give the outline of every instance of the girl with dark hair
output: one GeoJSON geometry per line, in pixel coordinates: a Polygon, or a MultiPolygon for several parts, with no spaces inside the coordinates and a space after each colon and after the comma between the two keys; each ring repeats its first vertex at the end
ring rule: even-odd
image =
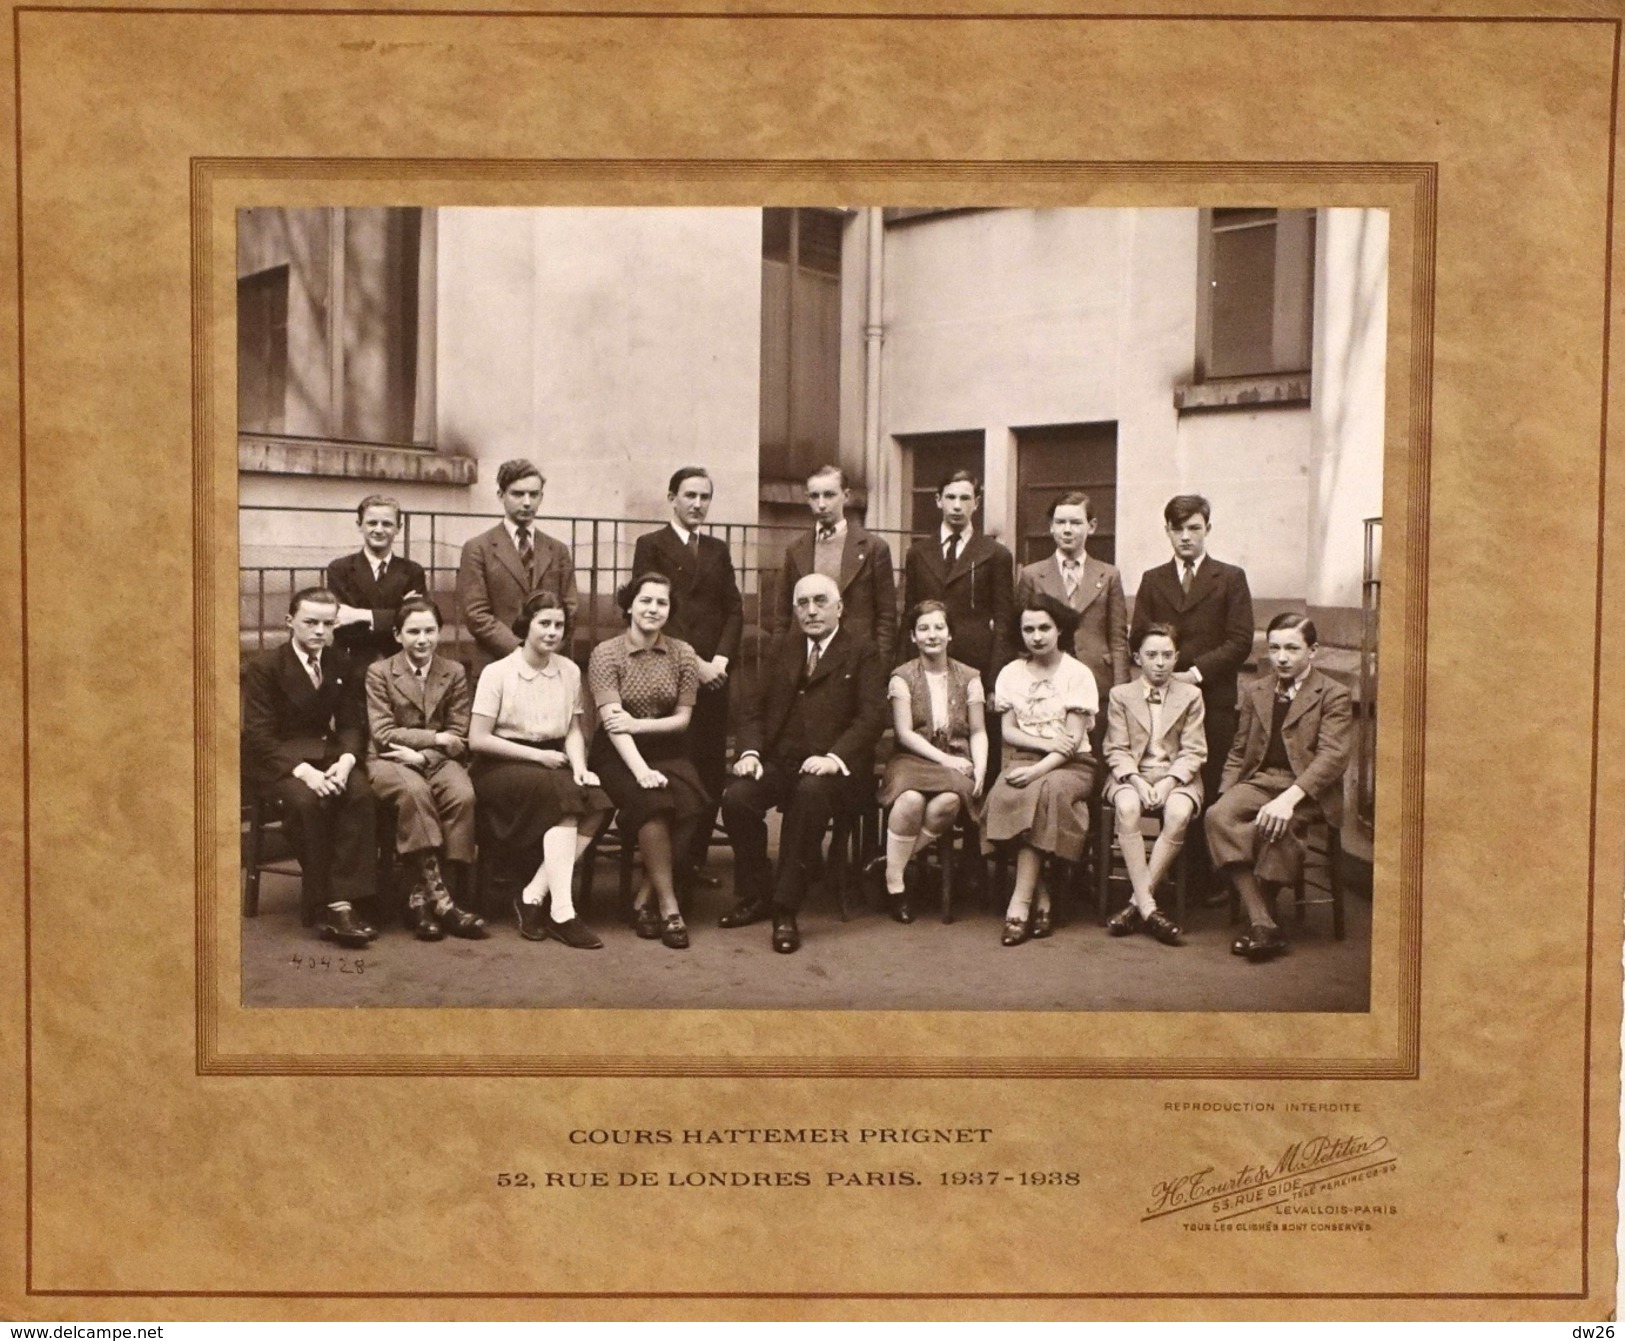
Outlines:
{"type": "Polygon", "coordinates": [[[707,794],[689,757],[685,737],[699,689],[697,658],[690,644],[663,634],[672,606],[671,580],[659,572],[639,574],[616,594],[627,623],[627,632],[594,648],[587,676],[601,724],[592,744],[592,763],[619,812],[620,832],[636,836],[646,878],[634,901],[634,926],[640,938],[661,940],[669,949],[688,949],[689,940],[674,884],[674,855],[689,852],[696,824],[714,813],[715,803],[707,794]]]}
{"type": "Polygon", "coordinates": [[[611,803],[587,767],[580,670],[558,651],[565,634],[566,612],[560,596],[544,590],[528,599],[512,627],[522,645],[483,670],[474,700],[470,736],[475,762],[472,776],[480,810],[480,828],[501,878],[532,872],[514,905],[522,935],[531,941],[553,937],[570,948],[599,949],[602,942],[575,917],[571,885],[576,858],[605,819],[611,803]]]}

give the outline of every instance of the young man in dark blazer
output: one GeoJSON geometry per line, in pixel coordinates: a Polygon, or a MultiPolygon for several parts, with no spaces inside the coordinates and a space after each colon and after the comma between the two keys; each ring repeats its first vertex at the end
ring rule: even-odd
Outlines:
{"type": "Polygon", "coordinates": [[[284,826],[300,864],[308,903],[321,905],[320,935],[351,948],[365,947],[377,934],[355,911],[356,902],[373,896],[376,859],[374,797],[361,761],[366,745],[366,714],[362,673],[331,645],[339,611],[338,598],[323,588],[308,588],[293,595],[287,618],[291,641],[258,656],[244,668],[241,731],[246,784],[283,804],[284,826]]]}
{"type": "Polygon", "coordinates": [[[1287,612],[1272,618],[1267,631],[1270,672],[1249,686],[1242,698],[1240,727],[1224,765],[1219,797],[1206,814],[1205,826],[1212,865],[1234,883],[1249,917],[1250,931],[1235,941],[1232,951],[1255,962],[1271,958],[1286,947],[1273,917],[1262,887],[1294,884],[1303,862],[1302,831],[1318,814],[1334,827],[1341,823],[1343,778],[1354,742],[1352,703],[1348,689],[1312,667],[1319,639],[1314,623],[1303,615],[1287,612]]]}
{"type": "Polygon", "coordinates": [[[791,597],[797,626],[778,636],[738,722],[739,755],[722,802],[722,815],[735,855],[737,905],[718,920],[721,927],[745,926],[771,916],[773,950],[790,954],[801,946],[796,914],[804,896],[808,872],[819,861],[825,827],[837,810],[874,797],[874,748],[886,722],[885,673],[874,645],[849,633],[841,623],[842,601],[833,579],[815,572],[798,581],[791,597]],[[769,868],[765,816],[775,806],[783,812],[777,873],[769,868]]]}
{"type": "MultiPolygon", "coordinates": [[[[683,467],[672,475],[667,493],[673,517],[670,525],[639,537],[634,550],[633,577],[653,571],[671,579],[672,610],[664,632],[691,644],[698,659],[700,689],[687,732],[688,751],[702,782],[713,799],[719,802],[727,779],[726,750],[729,716],[729,668],[738,659],[742,628],[742,601],[728,545],[720,539],[700,533],[712,502],[713,482],[703,467],[683,467]]],[[[697,825],[691,852],[677,855],[690,883],[714,887],[720,882],[702,872],[713,829],[714,812],[697,825]]]]}
{"type": "Polygon", "coordinates": [[[505,513],[502,523],[464,543],[455,590],[461,619],[476,643],[470,666],[470,681],[476,688],[483,667],[513,652],[521,643],[510,628],[529,598],[544,590],[559,595],[566,613],[567,633],[572,626],[579,599],[571,552],[566,546],[533,526],[546,481],[536,465],[523,458],[506,461],[498,468],[497,491],[505,513]]]}
{"type": "Polygon", "coordinates": [[[943,519],[937,534],[915,540],[906,554],[904,608],[911,609],[925,599],[941,600],[947,606],[952,637],[951,656],[980,671],[985,690],[991,694],[998,671],[1015,655],[1014,636],[1015,567],[1009,549],[975,529],[973,520],[981,499],[980,482],[968,471],[957,471],[939,486],[936,499],[943,519]]]}
{"type": "MultiPolygon", "coordinates": [[[[1077,621],[1071,653],[1094,674],[1101,704],[1107,704],[1112,687],[1129,682],[1131,670],[1126,602],[1118,569],[1088,554],[1084,545],[1098,525],[1089,497],[1075,490],[1059,496],[1049,509],[1050,531],[1057,548],[1052,556],[1019,569],[1016,587],[1016,607],[1021,609],[1028,597],[1037,596],[1071,612],[1077,621]]],[[[1092,737],[1098,759],[1104,737],[1106,713],[1102,710],[1092,737]]]]}
{"type": "Polygon", "coordinates": [[[1205,497],[1180,494],[1169,501],[1164,510],[1166,532],[1174,552],[1173,560],[1143,574],[1136,594],[1130,643],[1137,646],[1149,624],[1170,624],[1178,630],[1179,656],[1174,679],[1198,685],[1202,692],[1208,756],[1202,774],[1205,793],[1214,797],[1237,726],[1237,675],[1251,653],[1254,635],[1253,610],[1247,576],[1242,568],[1219,561],[1206,552],[1211,526],[1211,508],[1205,497]]]}
{"type": "Polygon", "coordinates": [[[393,632],[396,611],[406,598],[428,596],[427,578],[421,565],[393,553],[393,546],[400,530],[400,505],[396,499],[374,494],[363,499],[357,508],[357,525],[363,540],[362,550],[333,560],[327,567],[327,588],[340,600],[336,645],[360,668],[399,651],[393,632]]]}
{"type": "Polygon", "coordinates": [[[806,492],[814,523],[813,530],[794,539],[785,552],[779,593],[772,621],[773,630],[780,633],[795,626],[792,594],[801,578],[813,572],[822,572],[836,583],[845,611],[842,622],[847,632],[876,645],[883,665],[889,668],[895,644],[898,614],[892,556],[887,542],[844,515],[852,500],[840,467],[826,464],[807,479],[806,492]]]}

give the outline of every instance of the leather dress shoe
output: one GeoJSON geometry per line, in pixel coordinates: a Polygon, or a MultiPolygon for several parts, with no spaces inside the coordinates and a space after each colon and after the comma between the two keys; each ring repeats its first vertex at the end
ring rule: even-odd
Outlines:
{"type": "Polygon", "coordinates": [[[531,941],[544,941],[548,934],[547,920],[542,903],[527,903],[520,899],[516,899],[513,904],[518,921],[519,930],[522,937],[531,941]]]}
{"type": "Polygon", "coordinates": [[[724,928],[735,928],[747,926],[767,919],[771,914],[771,908],[765,903],[747,903],[741,902],[719,916],[717,926],[724,928]]]}
{"type": "Polygon", "coordinates": [[[426,903],[409,906],[409,922],[416,938],[423,941],[438,941],[443,939],[445,933],[432,908],[426,903]]]}
{"type": "Polygon", "coordinates": [[[690,944],[686,925],[681,914],[673,914],[665,918],[660,939],[667,948],[676,949],[688,949],[690,944]]]}
{"type": "Polygon", "coordinates": [[[1141,930],[1144,925],[1144,921],[1136,906],[1130,903],[1109,919],[1105,925],[1109,934],[1115,937],[1124,937],[1135,934],[1141,930]]]}
{"type": "Polygon", "coordinates": [[[1040,908],[1033,911],[1030,927],[1032,939],[1041,939],[1051,937],[1053,930],[1052,910],[1047,908],[1040,908]]]}
{"type": "Polygon", "coordinates": [[[662,935],[662,921],[655,903],[651,902],[634,908],[633,927],[638,938],[647,940],[660,939],[662,935]]]}
{"type": "Polygon", "coordinates": [[[771,912],[773,926],[772,931],[772,947],[775,952],[786,954],[793,953],[799,949],[801,943],[796,914],[793,910],[773,908],[771,912]]]}
{"type": "Polygon", "coordinates": [[[1264,962],[1287,950],[1287,943],[1277,927],[1254,924],[1249,932],[1237,938],[1231,948],[1232,953],[1246,958],[1253,963],[1264,962]]]}
{"type": "Polygon", "coordinates": [[[436,910],[435,914],[447,933],[458,938],[474,940],[488,938],[488,933],[484,919],[453,904],[436,910]]]}
{"type": "Polygon", "coordinates": [[[895,894],[888,892],[887,897],[888,913],[894,921],[903,924],[910,924],[916,919],[907,893],[895,894]]]}
{"type": "Polygon", "coordinates": [[[360,922],[350,909],[334,909],[328,908],[318,927],[321,938],[331,940],[349,948],[365,948],[370,942],[365,924],[360,922]]]}
{"type": "Polygon", "coordinates": [[[1162,944],[1170,946],[1181,946],[1185,943],[1182,931],[1161,909],[1154,909],[1152,913],[1144,918],[1144,926],[1147,933],[1162,944]]]}
{"type": "Polygon", "coordinates": [[[1008,947],[1022,944],[1028,940],[1030,935],[1030,925],[1028,921],[1015,918],[1006,918],[1000,944],[1008,947]]]}
{"type": "Polygon", "coordinates": [[[600,938],[575,917],[559,921],[553,919],[549,916],[545,920],[545,930],[547,935],[570,948],[581,949],[598,949],[604,945],[600,938]]]}

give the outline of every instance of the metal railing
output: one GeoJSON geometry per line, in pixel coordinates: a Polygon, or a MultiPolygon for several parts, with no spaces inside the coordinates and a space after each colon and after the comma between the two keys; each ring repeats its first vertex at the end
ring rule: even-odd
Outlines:
{"type": "Polygon", "coordinates": [[[1361,636],[1359,666],[1359,712],[1356,769],[1356,813],[1359,824],[1368,838],[1373,833],[1376,795],[1376,747],[1378,704],[1378,659],[1381,587],[1380,570],[1382,531],[1382,518],[1364,519],[1361,595],[1361,636]]]}
{"type": "MultiPolygon", "coordinates": [[[[244,649],[260,648],[280,638],[288,598],[295,590],[322,583],[328,562],[360,548],[353,508],[244,504],[239,509],[240,568],[239,635],[244,649]]],[[[613,600],[617,588],[630,578],[636,539],[667,524],[663,519],[549,516],[536,518],[536,526],[571,549],[581,598],[572,650],[578,656],[625,627],[613,600]]],[[[447,622],[447,639],[455,643],[466,638],[455,602],[455,583],[462,545],[500,520],[500,513],[404,512],[395,552],[424,566],[430,589],[447,622]]],[[[746,633],[742,653],[755,660],[771,624],[768,616],[778,598],[784,549],[810,526],[775,526],[756,523],[721,523],[703,528],[728,544],[744,598],[746,633]]],[[[912,538],[907,532],[876,530],[891,546],[894,564],[900,564],[912,538]]]]}

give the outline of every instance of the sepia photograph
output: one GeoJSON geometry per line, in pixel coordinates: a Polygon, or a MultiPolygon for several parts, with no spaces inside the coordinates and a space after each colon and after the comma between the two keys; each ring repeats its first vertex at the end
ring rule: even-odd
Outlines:
{"type": "Polygon", "coordinates": [[[1370,1005],[1388,271],[1388,211],[1356,208],[446,207],[242,208],[236,215],[243,1005],[711,1009],[1364,1012],[1370,1005]]]}

